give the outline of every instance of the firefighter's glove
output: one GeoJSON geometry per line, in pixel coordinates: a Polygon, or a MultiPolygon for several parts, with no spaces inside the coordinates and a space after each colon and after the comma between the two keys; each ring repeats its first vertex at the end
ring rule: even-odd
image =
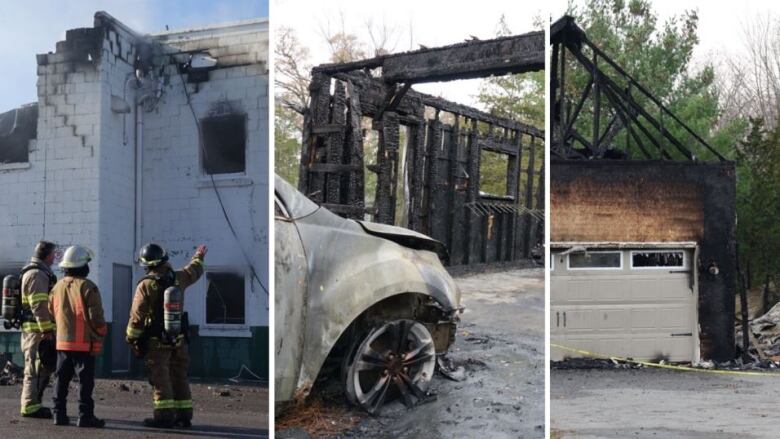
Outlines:
{"type": "Polygon", "coordinates": [[[206,245],[200,244],[197,248],[195,252],[194,257],[201,259],[203,259],[205,256],[208,250],[206,245]]]}

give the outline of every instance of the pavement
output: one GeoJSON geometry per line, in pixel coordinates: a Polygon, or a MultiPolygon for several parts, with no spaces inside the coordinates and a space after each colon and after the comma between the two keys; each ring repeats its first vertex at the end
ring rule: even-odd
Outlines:
{"type": "MultiPolygon", "coordinates": [[[[268,387],[245,385],[204,384],[198,383],[192,385],[194,407],[193,428],[173,430],[152,429],[142,426],[143,418],[151,416],[151,387],[146,381],[98,379],[94,393],[96,416],[106,420],[107,424],[103,429],[76,428],[78,386],[72,383],[69,393],[68,412],[71,418],[71,426],[54,426],[51,420],[21,418],[19,414],[19,398],[22,385],[0,386],[0,438],[63,437],[76,434],[81,438],[181,438],[185,437],[206,438],[248,438],[255,439],[268,437],[268,387]]],[[[44,393],[44,405],[51,407],[52,387],[44,393]]]]}
{"type": "Polygon", "coordinates": [[[550,407],[551,419],[551,438],[667,438],[672,437],[720,439],[733,438],[778,438],[777,417],[777,399],[780,392],[780,375],[750,376],[719,375],[700,372],[684,372],[654,369],[552,370],[550,407]]]}
{"type": "MultiPolygon", "coordinates": [[[[542,269],[512,269],[506,271],[459,276],[455,279],[462,291],[462,305],[466,308],[457,331],[456,341],[451,348],[449,356],[454,362],[465,367],[467,377],[462,381],[456,382],[437,374],[429,390],[436,394],[436,399],[409,409],[398,401],[388,402],[378,416],[365,416],[342,401],[331,405],[342,405],[341,419],[324,419],[332,425],[349,418],[347,429],[330,437],[391,438],[544,438],[544,273],[542,269]]],[[[288,437],[307,437],[299,428],[295,431],[287,430],[288,437]]],[[[324,437],[315,431],[308,431],[311,436],[324,437]]]]}

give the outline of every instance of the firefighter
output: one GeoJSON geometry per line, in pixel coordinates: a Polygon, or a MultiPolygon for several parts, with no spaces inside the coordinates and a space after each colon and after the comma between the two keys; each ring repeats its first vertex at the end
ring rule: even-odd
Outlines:
{"type": "MultiPolygon", "coordinates": [[[[189,360],[186,333],[186,316],[182,321],[183,332],[176,336],[172,336],[165,329],[164,317],[168,308],[164,311],[164,293],[170,287],[176,287],[182,292],[197,281],[204,271],[203,260],[207,250],[205,245],[198,246],[189,264],[180,270],[174,270],[168,261],[168,255],[162,247],[151,242],[141,248],[139,254],[139,264],[144,267],[146,274],[138,283],[131,308],[126,334],[126,340],[137,357],[144,357],[149,374],[149,381],[153,388],[153,417],[144,420],[145,425],[158,428],[190,427],[193,412],[190,389],[187,376],[189,360]]],[[[181,308],[181,302],[175,306],[181,308]]]]}
{"type": "Polygon", "coordinates": [[[24,357],[24,374],[21,398],[21,415],[25,417],[48,419],[52,417],[51,410],[41,404],[43,393],[48,384],[51,371],[42,366],[38,353],[39,346],[44,339],[53,340],[55,327],[48,309],[49,294],[57,279],[51,269],[55,256],[56,244],[46,241],[40,241],[36,246],[29,263],[21,271],[21,287],[22,322],[21,346],[24,357]]]}
{"type": "Polygon", "coordinates": [[[95,357],[102,351],[102,342],[107,333],[107,327],[104,317],[101,296],[97,286],[87,278],[92,254],[88,249],[80,246],[71,246],[65,251],[60,267],[64,272],[64,278],[57,282],[52,291],[49,309],[56,323],[56,341],[57,357],[54,401],[54,425],[69,425],[69,420],[66,410],[66,403],[69,385],[75,374],[79,379],[79,415],[77,426],[82,427],[103,428],[105,421],[94,416],[94,401],[92,397],[94,387],[95,357]]]}

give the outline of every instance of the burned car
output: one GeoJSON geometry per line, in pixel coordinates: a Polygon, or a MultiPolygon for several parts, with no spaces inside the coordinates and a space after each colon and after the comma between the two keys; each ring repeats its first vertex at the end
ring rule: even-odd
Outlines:
{"type": "Polygon", "coordinates": [[[436,367],[436,355],[444,355],[454,340],[460,305],[460,291],[442,265],[440,258],[446,258],[446,250],[443,244],[426,236],[403,228],[342,218],[317,205],[277,176],[275,182],[275,396],[277,403],[305,398],[319,378],[325,381],[338,377],[349,401],[370,413],[375,413],[390,399],[400,397],[405,404],[411,406],[425,397],[436,367]]]}

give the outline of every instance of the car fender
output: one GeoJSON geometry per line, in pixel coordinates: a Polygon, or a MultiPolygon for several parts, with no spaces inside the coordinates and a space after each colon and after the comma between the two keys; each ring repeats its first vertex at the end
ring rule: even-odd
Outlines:
{"type": "Polygon", "coordinates": [[[432,297],[446,312],[459,308],[460,293],[454,282],[443,267],[435,253],[429,251],[409,249],[384,239],[363,236],[370,239],[375,250],[362,257],[349,258],[349,263],[332,265],[332,270],[327,273],[313,273],[309,288],[303,364],[298,382],[298,396],[307,396],[325,360],[345,330],[365,311],[380,301],[400,294],[417,293],[432,297]]]}

